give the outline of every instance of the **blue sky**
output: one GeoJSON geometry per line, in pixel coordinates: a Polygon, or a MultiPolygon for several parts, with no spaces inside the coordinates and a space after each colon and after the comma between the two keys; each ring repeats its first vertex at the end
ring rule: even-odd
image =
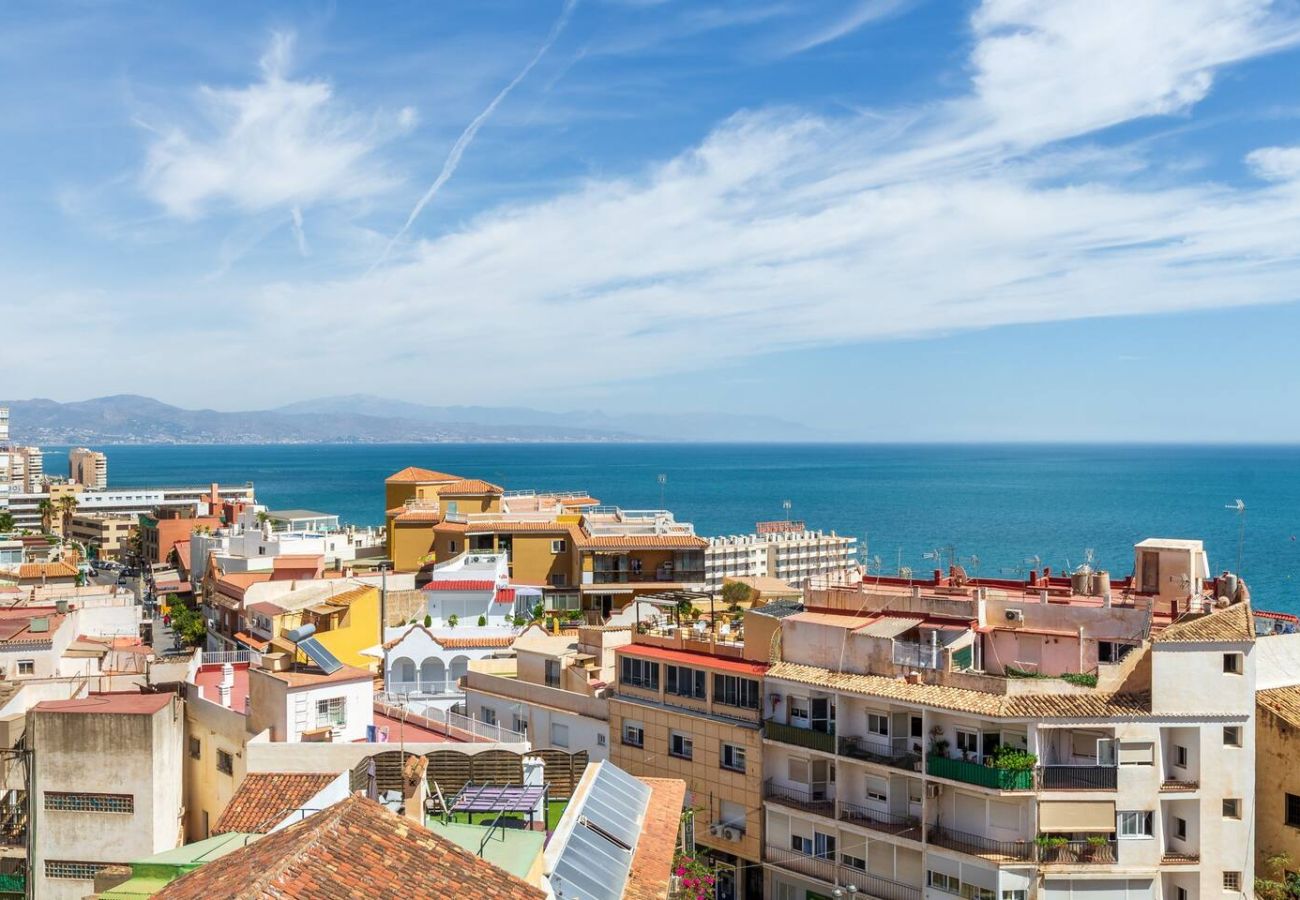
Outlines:
{"type": "Polygon", "coordinates": [[[533,0],[471,3],[307,4],[6,4],[0,7],[0,315],[9,326],[3,394],[68,400],[129,391],[188,406],[247,410],[328,394],[366,392],[421,402],[767,413],[868,439],[1300,440],[1295,336],[1300,333],[1300,6],[1292,0],[988,0],[962,3],[915,0],[533,0]]]}

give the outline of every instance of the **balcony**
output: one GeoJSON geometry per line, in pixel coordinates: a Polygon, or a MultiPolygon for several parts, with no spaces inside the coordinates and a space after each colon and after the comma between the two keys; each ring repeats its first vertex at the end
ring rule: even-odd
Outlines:
{"type": "Polygon", "coordinates": [[[1039,789],[1044,790],[1083,791],[1113,791],[1117,789],[1117,768],[1113,766],[1092,766],[1052,765],[1038,767],[1039,789]]]}
{"type": "Polygon", "coordinates": [[[1029,791],[1034,789],[1034,774],[1032,769],[1004,769],[964,760],[931,755],[927,760],[927,770],[928,774],[1001,791],[1029,791]]]}
{"type": "Polygon", "coordinates": [[[1192,852],[1168,850],[1162,855],[1161,862],[1161,866],[1173,866],[1198,865],[1200,861],[1200,856],[1198,852],[1192,852]]]}
{"type": "Polygon", "coordinates": [[[1036,845],[1031,841],[1000,841],[981,836],[933,825],[926,828],[926,838],[928,843],[985,859],[994,862],[1020,862],[1034,859],[1036,845]]]}
{"type": "Polygon", "coordinates": [[[457,680],[438,680],[428,679],[411,681],[394,681],[386,686],[386,692],[395,695],[410,695],[433,696],[459,695],[463,692],[457,680]]]}
{"type": "Polygon", "coordinates": [[[921,837],[920,820],[914,816],[893,814],[841,801],[839,808],[839,819],[844,822],[896,836],[905,837],[920,841],[921,837]]]}
{"type": "Polygon", "coordinates": [[[800,787],[782,785],[768,778],[764,783],[764,798],[772,802],[798,810],[829,816],[833,816],[834,806],[833,798],[824,790],[814,792],[800,787]]]}
{"type": "Polygon", "coordinates": [[[664,569],[650,572],[612,571],[593,571],[592,584],[609,584],[666,583],[696,583],[705,581],[705,571],[701,569],[682,569],[674,570],[664,569]]]}
{"type": "Polygon", "coordinates": [[[1173,779],[1166,779],[1161,782],[1160,789],[1160,793],[1178,793],[1193,792],[1199,789],[1199,780],[1173,779]]]}
{"type": "Polygon", "coordinates": [[[916,770],[921,755],[909,751],[910,738],[861,737],[841,737],[839,741],[839,753],[843,756],[877,763],[911,771],[916,770]]]}
{"type": "Polygon", "coordinates": [[[1059,865],[1115,865],[1118,861],[1118,843],[1112,838],[1080,841],[1047,839],[1038,844],[1039,863],[1044,866],[1059,865]]]}
{"type": "Polygon", "coordinates": [[[833,754],[835,750],[835,736],[831,733],[786,724],[770,720],[764,720],[764,736],[775,741],[807,749],[811,749],[833,754]]]}
{"type": "Polygon", "coordinates": [[[764,861],[802,876],[820,881],[829,885],[851,885],[857,888],[857,896],[861,898],[876,898],[880,900],[921,900],[922,894],[920,889],[874,875],[853,867],[838,864],[833,858],[809,855],[767,844],[764,849],[764,861]]]}

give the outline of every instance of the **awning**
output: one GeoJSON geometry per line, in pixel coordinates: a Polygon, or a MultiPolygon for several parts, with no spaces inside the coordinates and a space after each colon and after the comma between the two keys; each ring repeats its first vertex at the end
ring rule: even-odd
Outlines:
{"type": "Polygon", "coordinates": [[[1113,833],[1116,829],[1115,805],[1113,801],[1040,801],[1039,806],[1039,831],[1047,833],[1078,832],[1103,833],[1113,833]]]}

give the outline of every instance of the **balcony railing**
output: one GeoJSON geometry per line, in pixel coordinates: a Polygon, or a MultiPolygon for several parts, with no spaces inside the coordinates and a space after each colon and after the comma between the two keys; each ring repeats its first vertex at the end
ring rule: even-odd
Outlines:
{"type": "Polygon", "coordinates": [[[702,569],[679,569],[647,572],[613,571],[597,571],[593,573],[592,584],[653,583],[659,582],[676,583],[688,582],[686,583],[704,582],[706,572],[702,569]]]}
{"type": "Polygon", "coordinates": [[[1073,790],[1112,791],[1117,789],[1117,768],[1113,766],[1086,765],[1080,766],[1068,765],[1039,766],[1038,773],[1040,790],[1073,790]]]}
{"type": "Polygon", "coordinates": [[[764,783],[764,797],[769,801],[795,809],[827,815],[831,815],[834,807],[833,799],[828,790],[811,791],[805,788],[784,785],[768,778],[764,783]]]}
{"type": "Polygon", "coordinates": [[[920,759],[920,754],[909,751],[911,738],[862,737],[852,736],[839,738],[839,751],[841,755],[905,769],[912,770],[920,759]]]}
{"type": "Polygon", "coordinates": [[[764,858],[768,862],[807,877],[813,878],[832,885],[836,884],[836,877],[840,868],[833,858],[808,855],[793,850],[780,848],[769,844],[765,847],[764,858]]]}
{"type": "Polygon", "coordinates": [[[815,879],[829,885],[851,885],[857,888],[857,896],[882,900],[921,900],[922,894],[920,889],[877,876],[856,868],[837,863],[830,855],[820,856],[806,854],[768,844],[764,850],[764,861],[806,877],[815,879]]]}
{"type": "Polygon", "coordinates": [[[1189,792],[1198,790],[1199,786],[1199,780],[1179,779],[1164,779],[1160,786],[1160,791],[1166,793],[1175,792],[1189,792]]]}
{"type": "Polygon", "coordinates": [[[803,748],[817,750],[829,753],[835,753],[835,734],[786,724],[767,719],[764,723],[764,736],[770,739],[803,748]]]}
{"type": "Polygon", "coordinates": [[[1197,852],[1170,850],[1166,850],[1162,856],[1161,861],[1161,866],[1198,865],[1200,860],[1200,854],[1197,852]]]}
{"type": "Polygon", "coordinates": [[[927,760],[927,771],[930,775],[952,779],[966,783],[1004,791],[1028,791],[1034,788],[1034,772],[1029,769],[1004,769],[964,760],[931,755],[927,760]]]}
{"type": "Polygon", "coordinates": [[[446,680],[423,679],[412,681],[393,681],[387,687],[387,693],[405,695],[414,694],[434,696],[455,695],[463,693],[457,680],[446,680]]]}
{"type": "Polygon", "coordinates": [[[1085,865],[1089,864],[1112,865],[1118,863],[1118,844],[1113,838],[1102,841],[1070,841],[1054,844],[1043,844],[1038,847],[1039,862],[1043,865],[1085,865]]]}
{"type": "Polygon", "coordinates": [[[909,837],[917,840],[921,839],[920,819],[914,816],[889,813],[841,801],[839,808],[839,817],[842,821],[897,836],[909,837]]]}
{"type": "Polygon", "coordinates": [[[1036,844],[1032,841],[1000,841],[931,824],[926,830],[927,841],[932,844],[996,862],[1005,862],[1028,861],[1034,858],[1036,844]]]}
{"type": "Polygon", "coordinates": [[[838,874],[841,885],[852,885],[858,888],[860,895],[864,894],[868,897],[883,900],[921,900],[921,889],[902,884],[880,876],[873,875],[849,866],[840,865],[838,874]]]}

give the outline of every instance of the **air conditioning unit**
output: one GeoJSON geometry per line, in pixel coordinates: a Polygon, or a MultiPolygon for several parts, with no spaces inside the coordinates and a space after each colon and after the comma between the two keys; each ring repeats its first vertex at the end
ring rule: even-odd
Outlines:
{"type": "Polygon", "coordinates": [[[738,830],[732,827],[723,827],[721,830],[721,836],[728,841],[737,841],[740,837],[738,830]]]}
{"type": "Polygon", "coordinates": [[[720,823],[711,823],[709,827],[709,833],[713,836],[721,836],[721,835],[725,827],[720,823]]]}
{"type": "Polygon", "coordinates": [[[938,798],[942,792],[942,785],[935,783],[930,783],[926,785],[926,794],[927,798],[932,799],[938,798]]]}
{"type": "Polygon", "coordinates": [[[1022,609],[1014,608],[1005,609],[1005,619],[1010,622],[1024,622],[1024,614],[1022,609]]]}

